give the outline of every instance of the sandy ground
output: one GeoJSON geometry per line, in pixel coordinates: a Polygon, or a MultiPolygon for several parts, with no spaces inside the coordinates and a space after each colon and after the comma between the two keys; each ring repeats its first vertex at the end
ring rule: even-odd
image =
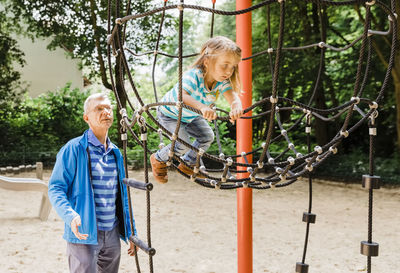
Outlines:
{"type": "MultiPolygon", "coordinates": [[[[170,182],[165,185],[156,184],[151,194],[152,245],[157,252],[153,260],[154,272],[209,273],[237,273],[237,256],[236,191],[205,189],[174,173],[170,173],[170,182]]],[[[360,254],[360,242],[367,239],[368,193],[359,186],[316,181],[314,187],[313,212],[317,214],[316,224],[311,226],[310,237],[306,261],[310,266],[309,272],[315,273],[354,272],[366,272],[366,257],[360,254]]],[[[67,261],[65,255],[66,243],[62,238],[63,224],[53,209],[47,222],[42,222],[37,218],[42,194],[35,192],[17,192],[0,189],[0,272],[68,272],[67,261]]],[[[281,273],[294,272],[296,262],[301,262],[306,224],[301,221],[303,212],[308,209],[308,183],[299,181],[288,187],[253,192],[253,272],[268,272],[281,273]]],[[[380,244],[379,257],[372,258],[372,272],[387,273],[400,272],[400,189],[390,189],[384,188],[374,192],[374,205],[373,240],[380,244]]],[[[146,196],[144,192],[134,190],[132,194],[137,229],[141,238],[146,241],[146,196]]],[[[127,246],[123,245],[120,272],[137,272],[134,259],[126,254],[127,246]]],[[[149,272],[148,257],[143,251],[139,253],[141,272],[149,272]]],[[[143,172],[133,172],[129,175],[143,181],[143,172]]],[[[45,179],[49,177],[49,172],[45,172],[45,179]]],[[[26,176],[35,174],[22,174],[26,176]]]]}

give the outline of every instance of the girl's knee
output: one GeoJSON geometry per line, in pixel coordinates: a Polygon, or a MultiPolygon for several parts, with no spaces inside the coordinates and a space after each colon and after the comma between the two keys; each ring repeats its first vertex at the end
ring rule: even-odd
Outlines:
{"type": "Polygon", "coordinates": [[[212,143],[214,141],[215,137],[214,133],[210,127],[210,130],[206,130],[204,134],[204,142],[208,143],[212,143]]]}

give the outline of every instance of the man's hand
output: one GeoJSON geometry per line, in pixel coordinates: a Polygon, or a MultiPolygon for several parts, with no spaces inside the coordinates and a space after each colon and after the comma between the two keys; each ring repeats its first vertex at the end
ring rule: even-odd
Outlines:
{"type": "Polygon", "coordinates": [[[215,109],[213,109],[208,106],[205,106],[200,109],[200,110],[202,113],[203,117],[209,121],[210,123],[213,119],[214,121],[217,117],[217,115],[215,109]]]}
{"type": "Polygon", "coordinates": [[[128,255],[133,256],[135,256],[135,247],[136,247],[136,251],[137,251],[140,249],[138,248],[132,243],[134,242],[129,241],[130,246],[128,250],[128,255]]]}
{"type": "Polygon", "coordinates": [[[80,240],[86,240],[88,236],[88,234],[82,234],[78,231],[78,227],[81,226],[81,219],[79,215],[74,218],[73,219],[70,224],[72,232],[73,232],[76,237],[80,240]]]}

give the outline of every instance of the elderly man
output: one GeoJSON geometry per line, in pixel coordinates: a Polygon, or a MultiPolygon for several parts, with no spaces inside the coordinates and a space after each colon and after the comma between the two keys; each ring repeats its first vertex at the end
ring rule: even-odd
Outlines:
{"type": "MultiPolygon", "coordinates": [[[[98,93],[90,96],[85,100],[83,118],[90,127],[81,136],[73,139],[63,146],[59,152],[49,183],[48,195],[55,210],[65,223],[65,229],[63,238],[67,241],[67,253],[70,272],[108,272],[118,272],[121,251],[120,238],[127,242],[131,234],[130,218],[128,204],[127,187],[121,182],[125,175],[122,155],[119,150],[108,138],[108,131],[113,121],[113,113],[110,100],[106,94],[98,93]]],[[[134,255],[134,246],[131,242],[128,251],[128,255],[134,255]]]]}

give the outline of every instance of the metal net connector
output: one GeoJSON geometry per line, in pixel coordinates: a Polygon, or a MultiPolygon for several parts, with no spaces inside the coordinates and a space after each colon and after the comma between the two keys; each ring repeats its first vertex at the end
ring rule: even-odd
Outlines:
{"type": "MultiPolygon", "coordinates": [[[[393,20],[391,16],[389,14],[388,17],[389,21],[393,22],[393,20]]],[[[398,17],[397,13],[393,13],[393,14],[396,20],[398,17]]]]}
{"type": "Polygon", "coordinates": [[[184,9],[184,8],[182,4],[178,4],[177,7],[177,8],[179,11],[183,11],[184,9]]]}
{"type": "Polygon", "coordinates": [[[280,109],[277,105],[275,108],[276,113],[277,111],[278,113],[280,109]]]}
{"type": "Polygon", "coordinates": [[[377,109],[379,105],[378,104],[378,103],[374,101],[375,102],[373,102],[370,104],[369,105],[370,109],[377,109]]]}
{"type": "Polygon", "coordinates": [[[306,134],[307,133],[311,133],[311,127],[310,126],[306,126],[305,129],[306,134]]]}
{"type": "Polygon", "coordinates": [[[193,169],[193,172],[196,174],[200,173],[199,172],[199,168],[195,166],[193,169]]]}
{"type": "Polygon", "coordinates": [[[316,162],[320,162],[322,159],[322,157],[321,156],[317,156],[316,158],[316,162]]]}
{"type": "Polygon", "coordinates": [[[163,132],[161,128],[160,127],[157,131],[158,134],[162,134],[162,132],[163,132]]]}
{"type": "Polygon", "coordinates": [[[243,189],[244,188],[248,188],[248,181],[243,181],[242,184],[243,189]]]}
{"type": "Polygon", "coordinates": [[[290,165],[294,165],[295,163],[295,159],[293,157],[289,156],[288,159],[287,159],[290,165]]]}
{"type": "Polygon", "coordinates": [[[218,182],[214,180],[212,180],[211,179],[210,184],[214,186],[215,189],[220,189],[221,185],[221,182],[218,181],[218,182]]]}
{"type": "Polygon", "coordinates": [[[288,146],[289,149],[294,149],[295,147],[293,143],[289,143],[288,146]]]}
{"type": "Polygon", "coordinates": [[[374,136],[378,135],[377,134],[377,128],[375,127],[370,127],[369,130],[369,135],[374,136]]]}
{"type": "Polygon", "coordinates": [[[174,155],[174,152],[170,150],[168,153],[168,155],[171,159],[174,155]]]}
{"type": "Polygon", "coordinates": [[[329,150],[332,154],[336,154],[337,152],[337,148],[332,146],[330,148],[329,146],[329,150]]]}
{"type": "Polygon", "coordinates": [[[340,131],[340,135],[344,136],[346,139],[349,135],[349,133],[346,129],[346,131],[340,131]]]}
{"type": "Polygon", "coordinates": [[[324,48],[325,44],[324,42],[319,42],[318,45],[320,48],[324,48]]]}
{"type": "Polygon", "coordinates": [[[174,132],[171,136],[171,140],[173,141],[177,140],[177,136],[174,132]]]}
{"type": "Polygon", "coordinates": [[[227,166],[231,166],[233,163],[233,162],[232,158],[228,157],[230,158],[227,158],[227,163],[226,164],[227,166]]]}
{"type": "Polygon", "coordinates": [[[314,171],[313,170],[313,166],[311,165],[306,165],[305,168],[307,170],[310,172],[314,171]]]}
{"type": "Polygon", "coordinates": [[[297,153],[296,156],[296,158],[298,158],[302,157],[302,154],[301,153],[297,153]]]}
{"type": "Polygon", "coordinates": [[[268,161],[269,164],[274,164],[275,162],[276,161],[272,158],[269,158],[268,161]]]}
{"type": "Polygon", "coordinates": [[[242,151],[244,152],[241,152],[241,156],[244,157],[246,156],[246,152],[242,151]]]}
{"type": "Polygon", "coordinates": [[[221,180],[221,182],[225,183],[227,180],[227,178],[226,177],[222,177],[221,180]]]}
{"type": "Polygon", "coordinates": [[[128,139],[127,134],[128,133],[125,133],[121,134],[121,139],[122,141],[126,141],[128,139]]]}
{"type": "Polygon", "coordinates": [[[278,0],[279,3],[281,3],[285,1],[286,0],[278,0]]]}
{"type": "Polygon", "coordinates": [[[224,153],[220,153],[219,156],[220,159],[224,159],[225,157],[224,153]]]}
{"type": "Polygon", "coordinates": [[[360,102],[360,98],[358,97],[351,97],[350,101],[354,101],[355,99],[355,104],[358,104],[360,102]]]}
{"type": "Polygon", "coordinates": [[[286,181],[286,175],[282,174],[279,175],[280,182],[282,182],[286,181]]]}
{"type": "Polygon", "coordinates": [[[158,51],[156,50],[154,50],[153,54],[156,55],[158,54],[158,51]]]}
{"type": "Polygon", "coordinates": [[[176,107],[180,108],[181,106],[182,108],[183,103],[179,101],[178,101],[175,103],[176,107]]]}
{"type": "Polygon", "coordinates": [[[270,98],[269,98],[271,103],[274,104],[276,104],[278,102],[278,98],[276,97],[270,96],[270,98]]]}
{"type": "Polygon", "coordinates": [[[205,152],[204,149],[200,148],[199,149],[198,154],[201,156],[203,156],[205,152]]]}
{"type": "Polygon", "coordinates": [[[251,167],[247,167],[247,169],[246,169],[248,173],[252,173],[253,172],[253,168],[251,167]]]}
{"type": "Polygon", "coordinates": [[[276,185],[274,183],[270,182],[269,181],[269,186],[271,189],[275,189],[276,185]]]}
{"type": "Polygon", "coordinates": [[[147,133],[142,133],[141,136],[141,140],[143,141],[147,141],[147,133]]]}
{"type": "Polygon", "coordinates": [[[165,146],[165,145],[162,141],[158,146],[159,149],[163,149],[165,146]]]}
{"type": "Polygon", "coordinates": [[[122,25],[122,18],[116,18],[115,23],[121,25],[122,25]]]}
{"type": "Polygon", "coordinates": [[[166,164],[168,167],[172,165],[172,162],[171,161],[167,161],[166,164]]]}
{"type": "Polygon", "coordinates": [[[375,4],[377,2],[375,0],[371,0],[373,1],[365,2],[366,5],[371,6],[375,4]]]}
{"type": "Polygon", "coordinates": [[[252,175],[249,176],[251,182],[255,182],[256,181],[256,177],[252,175]]]}
{"type": "Polygon", "coordinates": [[[266,143],[264,141],[261,145],[262,148],[264,149],[266,145],[266,143]]]}
{"type": "Polygon", "coordinates": [[[195,178],[192,174],[190,177],[190,181],[193,182],[195,182],[195,178]]]}
{"type": "Polygon", "coordinates": [[[262,169],[264,167],[264,163],[259,161],[255,162],[257,163],[257,167],[260,169],[262,169]]]}
{"type": "Polygon", "coordinates": [[[323,151],[322,147],[318,146],[315,146],[314,151],[315,151],[319,154],[322,154],[323,151]]]}
{"type": "Polygon", "coordinates": [[[276,167],[275,169],[276,173],[280,174],[283,173],[283,169],[279,167],[276,167]]]}
{"type": "Polygon", "coordinates": [[[269,53],[273,53],[274,49],[272,48],[268,48],[267,51],[269,53]]]}
{"type": "Polygon", "coordinates": [[[120,113],[122,117],[123,118],[128,117],[127,112],[128,111],[124,108],[122,108],[120,109],[120,113]]]}
{"type": "Polygon", "coordinates": [[[146,112],[148,109],[149,108],[148,105],[143,105],[145,106],[142,106],[141,110],[142,112],[146,112]]]}
{"type": "Polygon", "coordinates": [[[287,130],[284,130],[284,128],[281,132],[282,137],[283,136],[287,136],[287,130]]]}

